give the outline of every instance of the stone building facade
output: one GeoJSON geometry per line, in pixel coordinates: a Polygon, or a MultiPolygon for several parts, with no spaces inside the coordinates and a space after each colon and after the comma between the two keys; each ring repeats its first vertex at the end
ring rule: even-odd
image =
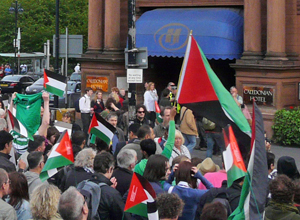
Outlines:
{"type": "MultiPolygon", "coordinates": [[[[300,104],[300,91],[299,87],[300,79],[300,68],[298,55],[300,51],[298,31],[300,27],[300,1],[294,0],[136,0],[137,17],[142,17],[145,12],[161,8],[196,8],[217,7],[242,9],[244,18],[244,29],[243,52],[239,59],[229,60],[210,60],[212,66],[218,76],[225,81],[225,87],[229,89],[230,85],[235,84],[251,112],[252,108],[250,104],[251,98],[257,100],[264,117],[265,128],[269,138],[272,134],[271,124],[276,110],[300,104]],[[226,75],[224,69],[231,74],[226,75]]],[[[81,59],[81,67],[83,74],[83,83],[93,78],[101,77],[107,80],[107,92],[110,92],[110,88],[117,86],[117,82],[122,81],[126,75],[124,52],[126,45],[128,26],[128,0],[89,0],[89,20],[88,49],[81,59]]],[[[149,68],[143,72],[145,81],[155,81],[158,90],[163,89],[168,81],[178,81],[182,58],[149,57],[149,68]],[[165,72],[164,76],[155,66],[159,66],[165,72]]],[[[138,97],[142,97],[144,89],[142,84],[138,84],[138,97]]]]}

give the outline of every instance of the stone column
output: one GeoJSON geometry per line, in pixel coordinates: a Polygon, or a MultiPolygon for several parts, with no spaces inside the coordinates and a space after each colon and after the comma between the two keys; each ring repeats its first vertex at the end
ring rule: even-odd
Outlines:
{"type": "Polygon", "coordinates": [[[120,0],[105,0],[105,16],[104,37],[104,46],[105,50],[116,50],[120,49],[120,0]]]}
{"type": "Polygon", "coordinates": [[[243,55],[241,59],[253,59],[257,60],[258,59],[262,59],[261,44],[261,0],[244,0],[244,50],[243,55]]]}
{"type": "Polygon", "coordinates": [[[286,29],[285,18],[285,5],[286,1],[284,0],[267,0],[267,51],[265,60],[287,60],[285,51],[286,47],[285,42],[286,29]]]}
{"type": "Polygon", "coordinates": [[[104,26],[103,15],[104,7],[103,0],[89,0],[89,4],[88,29],[88,51],[101,51],[103,48],[103,34],[104,26]]]}

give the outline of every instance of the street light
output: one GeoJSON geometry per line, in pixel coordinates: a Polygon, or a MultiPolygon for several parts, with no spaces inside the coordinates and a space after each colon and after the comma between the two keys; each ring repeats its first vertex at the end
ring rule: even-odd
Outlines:
{"type": "Polygon", "coordinates": [[[22,5],[18,5],[18,1],[16,0],[15,3],[12,3],[10,9],[9,7],[9,11],[11,14],[15,13],[15,31],[14,48],[15,57],[14,68],[14,73],[17,69],[16,67],[17,63],[17,59],[16,57],[17,51],[16,52],[17,45],[17,40],[18,28],[17,24],[18,26],[18,13],[22,14],[24,11],[24,9],[20,6],[22,5]]]}

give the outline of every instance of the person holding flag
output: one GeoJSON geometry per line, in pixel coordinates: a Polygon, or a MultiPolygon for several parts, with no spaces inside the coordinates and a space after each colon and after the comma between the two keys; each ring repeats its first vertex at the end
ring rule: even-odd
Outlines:
{"type": "Polygon", "coordinates": [[[83,131],[87,136],[88,138],[88,134],[89,126],[91,121],[91,117],[90,115],[93,111],[95,109],[91,108],[91,101],[90,97],[92,96],[93,92],[92,88],[88,87],[85,90],[85,95],[80,98],[79,101],[79,107],[81,114],[81,118],[83,127],[83,131]]]}

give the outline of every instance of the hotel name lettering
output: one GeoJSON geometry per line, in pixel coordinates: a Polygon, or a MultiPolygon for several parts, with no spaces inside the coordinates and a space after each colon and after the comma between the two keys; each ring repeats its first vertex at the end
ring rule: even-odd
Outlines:
{"type": "Polygon", "coordinates": [[[272,106],[274,106],[273,100],[274,94],[274,90],[272,87],[256,86],[243,86],[243,99],[245,104],[252,104],[252,100],[254,99],[255,100],[257,105],[272,106]]]}

